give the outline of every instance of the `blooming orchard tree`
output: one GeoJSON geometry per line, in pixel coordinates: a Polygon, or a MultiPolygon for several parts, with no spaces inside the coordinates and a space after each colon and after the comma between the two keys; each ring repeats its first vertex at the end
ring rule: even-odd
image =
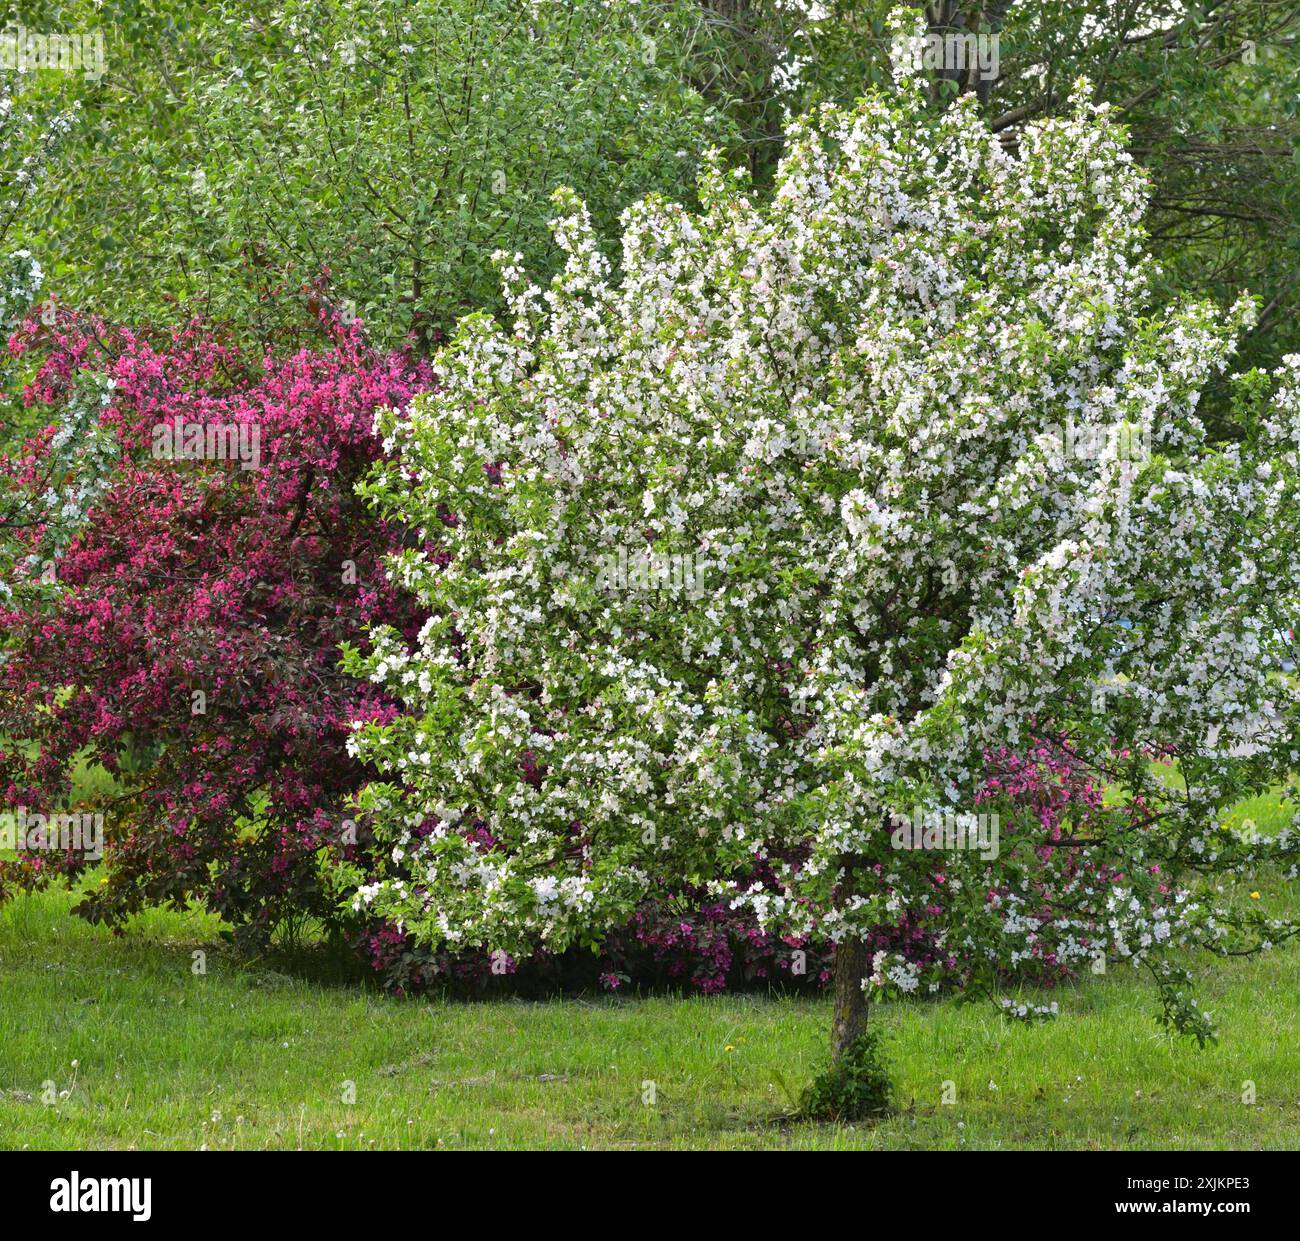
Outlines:
{"type": "Polygon", "coordinates": [[[1124,150],[1122,129],[1079,88],[1072,117],[1031,127],[1009,152],[964,101],[933,119],[910,79],[895,90],[797,124],[769,204],[713,162],[701,185],[702,212],[648,199],[626,212],[620,281],[596,246],[582,204],[560,193],[555,234],[568,263],[545,293],[503,263],[512,324],[472,315],[437,361],[439,388],[379,423],[395,459],[365,488],[384,514],[419,527],[439,548],[394,556],[392,573],[432,614],[414,646],[390,630],[349,664],[406,705],[396,720],[355,724],[352,751],[387,774],[363,798],[391,852],[381,873],[346,870],[354,899],[431,944],[518,952],[597,939],[661,886],[695,881],[793,935],[821,925],[838,943],[833,1047],[838,1056],[863,1031],[869,994],[931,988],[928,969],[865,946],[867,929],[910,916],[945,944],[986,962],[972,986],[1045,949],[1064,964],[1140,963],[1159,981],[1165,1021],[1205,1039],[1212,1031],[1168,950],[1195,943],[1219,952],[1252,951],[1296,933],[1220,876],[1296,865],[1298,838],[1221,830],[1222,809],[1297,763],[1296,693],[1275,659],[1300,568],[1295,495],[1300,469],[1300,358],[1279,375],[1236,378],[1238,439],[1212,443],[1197,412],[1207,386],[1222,379],[1252,304],[1151,311],[1153,270],[1143,254],[1144,178],[1124,150]],[[996,807],[989,758],[1044,748],[1113,793],[1060,830],[942,854],[900,846],[897,824],[996,807]],[[776,892],[745,884],[757,861],[791,857],[776,892]],[[1053,856],[1050,904],[1034,878],[1053,856]]]}

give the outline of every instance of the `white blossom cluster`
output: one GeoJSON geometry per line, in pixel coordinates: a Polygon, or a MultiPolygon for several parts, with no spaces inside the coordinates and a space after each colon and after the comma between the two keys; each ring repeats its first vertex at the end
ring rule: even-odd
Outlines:
{"type": "Polygon", "coordinates": [[[1005,1015],[1011,1018],[1028,1023],[1050,1021],[1059,1016],[1059,1004],[1055,1000],[1046,1005],[1029,1004],[1004,997],[998,1001],[1005,1015]]]}
{"type": "Polygon", "coordinates": [[[35,301],[43,284],[44,274],[39,262],[25,249],[19,249],[9,255],[0,274],[0,324],[11,327],[28,310],[35,301]]]}
{"type": "Polygon", "coordinates": [[[100,424],[101,415],[112,399],[113,380],[99,374],[81,376],[47,442],[42,474],[45,485],[33,501],[13,510],[22,523],[40,525],[42,535],[36,543],[8,546],[0,528],[0,552],[6,565],[14,564],[13,577],[0,576],[0,600],[12,599],[16,588],[43,591],[58,588],[57,561],[80,526],[87,520],[96,500],[109,488],[121,451],[113,435],[100,424]]]}
{"type": "MultiPolygon", "coordinates": [[[[440,389],[378,425],[394,461],[365,489],[380,509],[418,529],[426,543],[391,566],[432,615],[413,648],[391,631],[349,661],[405,704],[397,721],[356,728],[352,749],[385,773],[365,798],[397,861],[358,897],[433,943],[517,950],[594,937],[655,889],[704,881],[781,930],[850,935],[904,915],[931,920],[944,943],[974,937],[993,968],[1050,948],[1070,959],[1125,953],[1144,958],[1203,930],[1204,910],[1184,929],[1170,882],[1296,853],[1295,836],[1248,846],[1215,833],[1218,808],[1297,762],[1295,690],[1275,674],[1275,636],[1296,598],[1300,363],[1239,380],[1242,438],[1217,443],[1201,417],[1203,393],[1226,369],[1253,305],[1154,307],[1141,227],[1147,189],[1116,124],[1080,84],[1071,116],[1030,126],[1012,154],[963,100],[935,121],[909,78],[849,110],[827,107],[796,125],[770,202],[710,160],[697,213],[653,198],[628,209],[617,280],[577,199],[561,192],[554,232],[566,266],[546,290],[530,283],[517,260],[501,261],[512,321],[470,316],[437,361],[440,389]],[[1101,782],[1124,785],[1130,804],[1084,828],[1077,871],[1059,867],[1061,917],[1045,920],[1022,851],[954,858],[937,900],[933,858],[890,850],[888,821],[917,807],[969,810],[990,750],[1051,734],[1101,782]],[[599,565],[620,548],[707,559],[710,587],[700,598],[598,590],[599,565]],[[742,879],[757,858],[779,866],[781,893],[742,879]],[[1093,436],[1101,451],[1065,456],[1057,427],[1093,436]],[[1178,759],[1176,790],[1152,774],[1154,755],[1178,759]],[[1254,728],[1252,756],[1231,758],[1231,742],[1254,728]]],[[[876,963],[875,983],[914,991],[923,980],[902,960],[876,963]]]]}
{"type": "MultiPolygon", "coordinates": [[[[105,487],[104,478],[116,455],[98,425],[101,408],[97,390],[74,403],[52,437],[44,489],[34,506],[26,502],[22,487],[0,490],[0,602],[11,599],[17,582],[45,585],[47,571],[66,541],[70,527],[83,520],[92,500],[105,487]],[[49,534],[37,552],[15,540],[13,532],[38,524],[45,526],[49,534]]],[[[21,225],[23,206],[40,182],[54,149],[73,126],[80,103],[54,114],[34,106],[22,95],[20,76],[0,70],[0,164],[8,187],[0,216],[0,243],[21,225]]],[[[26,248],[17,248],[0,259],[0,330],[7,333],[16,327],[35,304],[45,280],[40,261],[26,248]]]]}

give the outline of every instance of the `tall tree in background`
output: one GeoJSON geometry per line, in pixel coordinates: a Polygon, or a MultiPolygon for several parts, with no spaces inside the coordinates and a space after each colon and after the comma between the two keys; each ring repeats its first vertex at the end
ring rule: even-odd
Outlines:
{"type": "Polygon", "coordinates": [[[669,25],[644,5],[572,0],[527,5],[513,0],[237,0],[76,1],[33,6],[32,22],[50,29],[101,27],[108,31],[108,70],[99,82],[79,81],[83,115],[67,157],[56,169],[37,224],[42,255],[62,299],[124,324],[200,312],[266,338],[316,316],[298,314],[277,292],[309,285],[324,268],[332,272],[334,309],[363,318],[375,340],[392,344],[412,332],[424,342],[497,294],[488,256],[499,246],[520,249],[543,268],[550,261],[547,196],[561,182],[581,187],[603,232],[612,237],[623,207],[650,190],[690,195],[700,154],[727,126],[679,76],[669,25]]]}
{"type": "MultiPolygon", "coordinates": [[[[30,239],[59,298],[125,322],[196,309],[266,335],[314,315],[285,318],[278,287],[295,288],[329,266],[340,306],[350,303],[382,339],[433,332],[497,295],[486,260],[496,245],[522,250],[534,271],[548,269],[544,198],[560,182],[582,192],[602,236],[613,237],[620,211],[649,189],[690,200],[699,151],[716,142],[769,188],[791,117],[826,100],[847,104],[889,78],[888,0],[560,0],[542,5],[506,0],[420,0],[412,5],[355,1],[37,0],[18,13],[31,29],[106,30],[110,63],[103,79],[62,84],[82,100],[82,118],[32,215],[30,239]]],[[[930,74],[930,101],[939,109],[967,91],[1010,149],[1028,121],[1060,110],[1075,78],[1085,74],[1128,125],[1133,152],[1154,175],[1151,233],[1167,293],[1185,290],[1227,301],[1244,285],[1264,298],[1259,323],[1243,342],[1244,358],[1267,363],[1300,346],[1300,164],[1296,157],[1300,64],[1295,42],[1300,4],[1283,0],[1037,0],[1031,3],[943,1],[921,5],[930,31],[998,34],[997,76],[938,69],[930,74]]]]}

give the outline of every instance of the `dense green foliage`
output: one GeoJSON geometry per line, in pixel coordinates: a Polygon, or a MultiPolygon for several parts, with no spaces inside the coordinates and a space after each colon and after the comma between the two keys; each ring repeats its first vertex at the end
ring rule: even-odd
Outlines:
{"type": "MultiPolygon", "coordinates": [[[[599,235],[613,238],[620,210],[651,189],[691,204],[698,155],[715,143],[769,186],[791,116],[823,101],[847,103],[888,80],[891,46],[885,19],[893,0],[832,0],[809,6],[778,0],[566,0],[538,5],[509,0],[288,0],[40,0],[17,11],[30,30],[105,31],[109,71],[97,80],[45,72],[29,76],[45,108],[82,104],[77,125],[53,169],[48,189],[24,206],[23,240],[41,256],[55,296],[123,323],[175,317],[185,306],[267,336],[298,330],[270,290],[299,287],[326,266],[334,272],[336,301],[364,318],[384,344],[412,331],[429,338],[466,310],[498,305],[488,257],[498,246],[522,252],[530,270],[546,273],[554,261],[545,230],[547,196],[559,183],[573,186],[591,209],[599,235]]],[[[996,32],[1000,46],[996,79],[960,81],[940,70],[930,76],[936,108],[968,88],[1006,144],[1014,148],[1028,120],[1063,111],[1071,83],[1083,73],[1130,126],[1132,151],[1154,174],[1152,245],[1166,267],[1165,289],[1229,300],[1245,286],[1261,298],[1264,312],[1243,349],[1246,362],[1270,365],[1300,342],[1293,311],[1300,296],[1299,4],[1226,0],[1189,6],[1169,0],[973,4],[947,0],[925,5],[931,30],[996,32]]]]}
{"type": "Polygon", "coordinates": [[[325,268],[333,272],[335,304],[365,320],[376,338],[390,344],[411,331],[426,337],[468,309],[493,304],[497,287],[487,259],[499,245],[520,250],[546,265],[548,193],[561,183],[580,185],[608,232],[626,204],[653,188],[679,195],[692,184],[699,151],[727,128],[659,56],[660,24],[649,25],[639,5],[608,6],[593,0],[527,6],[512,0],[422,0],[414,4],[355,0],[147,3],[46,5],[45,25],[108,27],[108,71],[100,81],[47,81],[42,89],[80,94],[84,104],[69,156],[57,170],[34,222],[59,296],[122,323],[175,316],[178,303],[270,336],[291,324],[268,295],[279,286],[295,289],[325,268]]]}

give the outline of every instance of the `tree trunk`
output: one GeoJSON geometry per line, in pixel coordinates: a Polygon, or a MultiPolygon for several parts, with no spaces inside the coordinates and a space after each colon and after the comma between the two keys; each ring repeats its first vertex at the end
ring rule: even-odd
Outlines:
{"type": "Polygon", "coordinates": [[[833,991],[832,1060],[838,1060],[844,1051],[867,1028],[868,1004],[862,985],[868,971],[869,959],[867,946],[861,939],[854,937],[841,940],[835,950],[833,991]]]}

